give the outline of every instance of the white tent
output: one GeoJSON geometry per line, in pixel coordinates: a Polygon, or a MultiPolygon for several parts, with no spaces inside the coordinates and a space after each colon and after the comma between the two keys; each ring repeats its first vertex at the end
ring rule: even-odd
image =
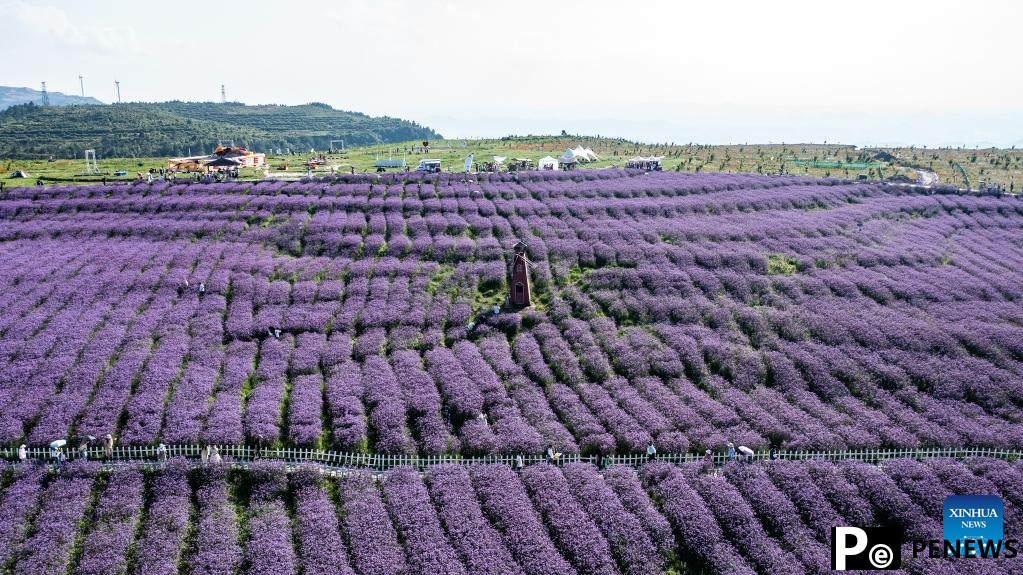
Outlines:
{"type": "Polygon", "coordinates": [[[559,160],[550,156],[546,156],[538,161],[538,169],[543,170],[559,170],[559,160]]]}
{"type": "Polygon", "coordinates": [[[580,145],[575,148],[566,150],[565,157],[573,157],[580,162],[590,162],[595,161],[599,158],[590,148],[584,148],[580,145]]]}

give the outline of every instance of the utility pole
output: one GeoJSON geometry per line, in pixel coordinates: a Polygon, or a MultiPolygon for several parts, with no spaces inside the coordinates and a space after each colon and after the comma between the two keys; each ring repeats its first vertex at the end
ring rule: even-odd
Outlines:
{"type": "Polygon", "coordinates": [[[84,83],[83,76],[79,75],[81,95],[83,97],[85,96],[84,91],[84,83]]]}
{"type": "Polygon", "coordinates": [[[47,90],[45,80],[41,84],[41,101],[43,106],[50,106],[50,101],[47,90]]]}
{"type": "Polygon", "coordinates": [[[121,104],[120,83],[118,80],[115,80],[115,84],[117,93],[117,102],[121,104]]]}

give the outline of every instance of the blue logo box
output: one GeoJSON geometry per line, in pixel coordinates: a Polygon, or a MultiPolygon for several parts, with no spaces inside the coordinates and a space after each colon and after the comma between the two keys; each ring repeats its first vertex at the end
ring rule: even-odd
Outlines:
{"type": "Polygon", "coordinates": [[[979,546],[991,546],[991,550],[998,549],[1003,538],[1003,502],[1000,497],[991,495],[961,495],[946,497],[943,506],[943,539],[954,547],[958,540],[963,557],[980,555],[979,546]],[[966,546],[967,541],[974,541],[968,553],[966,546]]]}

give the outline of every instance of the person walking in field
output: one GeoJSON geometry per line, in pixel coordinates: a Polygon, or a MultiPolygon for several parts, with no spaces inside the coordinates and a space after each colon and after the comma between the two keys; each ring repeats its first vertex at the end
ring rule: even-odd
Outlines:
{"type": "Polygon", "coordinates": [[[214,464],[219,464],[222,462],[222,458],[220,454],[219,455],[219,450],[217,446],[212,446],[210,457],[210,462],[214,464]]]}
{"type": "Polygon", "coordinates": [[[112,459],[115,440],[112,434],[107,434],[104,439],[104,454],[107,459],[112,459]]]}
{"type": "Polygon", "coordinates": [[[163,443],[159,443],[157,450],[157,457],[158,461],[163,462],[167,461],[168,456],[167,451],[166,445],[163,443]]]}
{"type": "Polygon", "coordinates": [[[17,453],[19,462],[24,463],[27,458],[27,448],[25,444],[19,446],[17,453]]]}
{"type": "Polygon", "coordinates": [[[518,454],[515,459],[515,468],[517,472],[521,473],[524,468],[524,459],[522,454],[518,454]]]}
{"type": "Polygon", "coordinates": [[[714,464],[714,460],[712,451],[711,449],[707,449],[703,457],[703,461],[712,465],[714,464]]]}
{"type": "Polygon", "coordinates": [[[656,459],[657,451],[652,441],[646,448],[647,461],[652,461],[656,459]]]}
{"type": "Polygon", "coordinates": [[[736,455],[736,451],[733,443],[728,441],[727,446],[727,457],[729,462],[734,462],[736,455]]]}

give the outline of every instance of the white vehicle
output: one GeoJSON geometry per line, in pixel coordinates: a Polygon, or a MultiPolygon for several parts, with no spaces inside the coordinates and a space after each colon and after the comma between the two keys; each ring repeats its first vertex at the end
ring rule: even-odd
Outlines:
{"type": "Polygon", "coordinates": [[[420,172],[433,173],[437,173],[441,172],[441,160],[437,159],[425,159],[420,161],[415,171],[420,172]]]}

